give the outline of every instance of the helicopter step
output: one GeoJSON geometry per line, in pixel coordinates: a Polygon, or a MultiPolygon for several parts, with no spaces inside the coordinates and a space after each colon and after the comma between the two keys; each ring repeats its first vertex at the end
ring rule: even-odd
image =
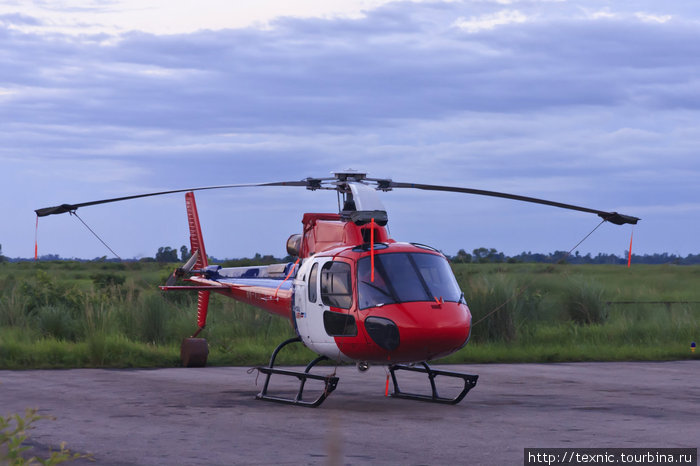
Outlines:
{"type": "Polygon", "coordinates": [[[319,356],[308,364],[303,372],[279,369],[274,368],[274,363],[278,353],[286,345],[297,342],[301,342],[301,337],[294,337],[283,342],[273,351],[268,368],[260,366],[255,368],[261,373],[266,374],[265,382],[262,390],[255,398],[261,400],[302,406],[307,407],[318,407],[337,386],[339,379],[336,375],[324,375],[310,374],[309,372],[314,366],[320,362],[329,359],[325,356],[319,356]],[[299,388],[294,398],[286,398],[267,394],[271,377],[273,374],[284,376],[296,377],[299,381],[299,388]],[[303,399],[303,393],[307,380],[316,380],[324,382],[323,392],[313,401],[307,401],[303,399]]]}
{"type": "Polygon", "coordinates": [[[432,369],[426,362],[419,363],[424,367],[418,367],[396,364],[389,366],[389,369],[395,392],[391,394],[391,397],[446,404],[458,404],[464,397],[476,384],[478,379],[478,375],[467,374],[443,370],[432,369]],[[428,375],[431,387],[431,395],[427,395],[408,393],[402,392],[399,387],[395,371],[404,370],[414,372],[424,373],[428,375]],[[452,398],[448,398],[439,396],[436,385],[435,380],[437,376],[460,378],[464,381],[464,387],[456,397],[452,398]]]}

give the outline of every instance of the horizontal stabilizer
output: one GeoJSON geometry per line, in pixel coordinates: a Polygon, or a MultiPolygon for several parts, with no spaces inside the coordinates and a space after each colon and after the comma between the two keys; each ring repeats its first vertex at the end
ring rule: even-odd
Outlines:
{"type": "Polygon", "coordinates": [[[198,291],[209,290],[217,290],[229,288],[227,286],[221,285],[200,285],[186,286],[188,285],[180,286],[169,286],[159,286],[160,289],[164,291],[190,291],[194,290],[198,291]]]}

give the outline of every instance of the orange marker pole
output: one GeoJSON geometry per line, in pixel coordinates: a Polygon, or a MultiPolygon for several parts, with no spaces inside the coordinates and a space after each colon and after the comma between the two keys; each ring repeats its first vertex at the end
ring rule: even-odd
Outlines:
{"type": "Polygon", "coordinates": [[[388,396],[389,388],[389,375],[387,372],[386,378],[385,393],[385,397],[388,396]]]}

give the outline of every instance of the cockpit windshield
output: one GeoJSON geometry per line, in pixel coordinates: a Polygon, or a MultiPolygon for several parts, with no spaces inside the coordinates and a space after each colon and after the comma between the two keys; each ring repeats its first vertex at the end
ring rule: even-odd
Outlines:
{"type": "Polygon", "coordinates": [[[375,255],[374,274],[374,282],[371,281],[371,257],[364,257],[358,261],[358,294],[360,309],[381,306],[387,304],[416,301],[433,301],[441,299],[445,301],[460,302],[462,294],[448,263],[444,257],[433,254],[423,253],[385,253],[375,255]]]}

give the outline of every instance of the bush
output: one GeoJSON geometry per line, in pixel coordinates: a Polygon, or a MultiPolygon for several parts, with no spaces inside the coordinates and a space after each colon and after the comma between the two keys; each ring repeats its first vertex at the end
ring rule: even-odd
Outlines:
{"type": "Polygon", "coordinates": [[[111,273],[98,273],[94,274],[90,277],[96,289],[102,291],[111,289],[117,287],[121,287],[125,281],[125,277],[123,276],[111,273]]]}
{"type": "Polygon", "coordinates": [[[82,455],[77,453],[73,453],[66,448],[65,442],[61,443],[59,451],[52,451],[47,459],[42,459],[35,456],[28,458],[24,458],[23,453],[26,453],[30,447],[22,446],[29,436],[28,431],[33,428],[33,423],[43,419],[54,419],[52,418],[38,415],[36,409],[27,409],[24,416],[17,414],[10,415],[6,417],[0,416],[0,464],[15,465],[33,465],[37,464],[48,465],[53,465],[84,458],[92,459],[90,455],[82,455]]]}
{"type": "Polygon", "coordinates": [[[43,306],[53,306],[60,305],[73,310],[79,310],[81,306],[81,292],[74,286],[70,286],[60,283],[53,277],[43,270],[39,269],[32,280],[26,280],[21,283],[20,288],[21,294],[27,301],[28,312],[33,312],[37,309],[43,306]]]}
{"type": "Polygon", "coordinates": [[[79,334],[79,324],[67,309],[61,306],[43,306],[37,310],[36,319],[38,328],[43,335],[53,337],[59,340],[76,341],[79,334]]]}

